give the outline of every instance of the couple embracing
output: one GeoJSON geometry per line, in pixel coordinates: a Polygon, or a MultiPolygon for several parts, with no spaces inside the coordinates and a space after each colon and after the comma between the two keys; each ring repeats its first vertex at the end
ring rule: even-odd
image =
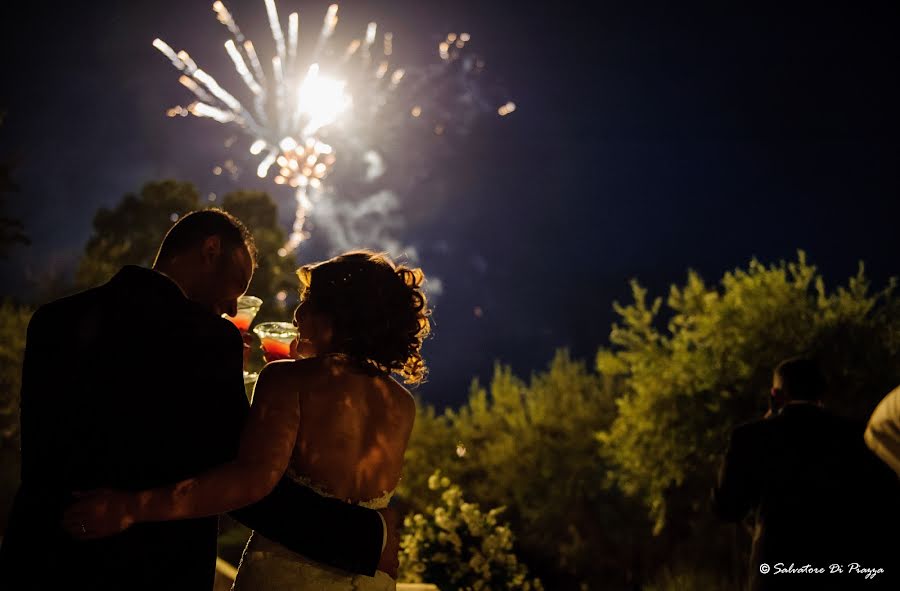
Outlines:
{"type": "Polygon", "coordinates": [[[300,332],[295,344],[296,359],[269,363],[261,372],[249,406],[242,381],[244,343],[238,330],[222,314],[236,314],[236,299],[247,290],[256,263],[253,239],[239,220],[217,209],[184,215],[165,236],[152,269],[126,266],[105,285],[45,305],[34,314],[28,329],[21,393],[22,478],[0,555],[0,586],[6,589],[162,589],[211,590],[216,560],[217,515],[227,513],[253,530],[234,585],[236,589],[394,590],[398,558],[397,524],[388,502],[398,482],[416,411],[413,397],[391,374],[410,384],[423,379],[426,369],[419,349],[430,327],[421,271],[399,266],[383,255],[359,251],[299,269],[301,300],[293,318],[300,332]]]}

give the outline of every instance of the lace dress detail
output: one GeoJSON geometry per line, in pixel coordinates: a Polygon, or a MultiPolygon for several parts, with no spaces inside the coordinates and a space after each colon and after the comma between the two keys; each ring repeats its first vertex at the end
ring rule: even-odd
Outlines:
{"type": "MultiPolygon", "coordinates": [[[[289,550],[280,544],[253,532],[244,551],[232,591],[290,591],[294,590],[339,591],[396,591],[396,581],[382,571],[377,571],[373,577],[351,574],[308,559],[289,550]]],[[[285,473],[290,479],[325,497],[338,498],[307,477],[296,472],[292,467],[285,473]]],[[[375,510],[387,507],[394,493],[393,489],[373,499],[354,503],[375,510]]]]}
{"type": "MultiPolygon", "coordinates": [[[[322,497],[337,498],[338,497],[328,492],[327,489],[319,485],[304,475],[298,473],[291,466],[286,471],[285,475],[295,482],[304,486],[312,490],[322,497]]],[[[395,491],[384,491],[380,496],[368,500],[355,502],[356,505],[376,510],[388,507],[389,503],[393,496],[395,491]]]]}

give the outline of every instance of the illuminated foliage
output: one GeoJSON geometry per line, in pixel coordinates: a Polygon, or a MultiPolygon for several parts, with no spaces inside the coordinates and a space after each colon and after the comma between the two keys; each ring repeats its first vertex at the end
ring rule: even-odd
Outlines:
{"type": "Polygon", "coordinates": [[[635,282],[632,286],[633,303],[614,306],[621,319],[611,331],[612,350],[601,350],[596,361],[601,374],[615,377],[623,386],[615,422],[598,434],[606,458],[614,465],[608,477],[625,492],[644,501],[659,532],[672,512],[668,506],[673,499],[688,498],[695,502],[678,508],[678,520],[690,520],[709,510],[704,502],[729,433],[735,424],[762,415],[773,368],[784,358],[802,354],[815,356],[828,374],[831,386],[827,404],[839,413],[865,419],[884,394],[900,381],[900,311],[893,284],[873,294],[862,269],[843,286],[828,291],[821,276],[801,251],[796,261],[766,266],[755,260],[747,268],[726,273],[718,285],[709,285],[691,271],[684,286],[672,286],[667,299],[667,322],[663,325],[661,297],[648,302],[647,292],[635,282]]]}
{"type": "Polygon", "coordinates": [[[19,482],[19,445],[20,441],[19,420],[19,399],[21,383],[21,371],[24,353],[27,326],[33,310],[26,306],[17,305],[8,301],[3,301],[0,305],[0,536],[5,529],[6,520],[19,482]]]}
{"type": "Polygon", "coordinates": [[[500,506],[484,513],[478,504],[465,501],[459,486],[452,483],[437,470],[428,478],[428,489],[436,499],[426,507],[424,512],[407,516],[404,521],[404,534],[401,540],[400,579],[412,583],[432,583],[442,589],[453,589],[477,591],[499,589],[538,591],[543,589],[540,580],[529,578],[528,569],[517,558],[513,550],[514,536],[508,525],[498,520],[504,509],[500,506]]]}
{"type": "Polygon", "coordinates": [[[17,448],[18,438],[18,413],[22,363],[25,349],[26,331],[32,312],[29,307],[17,305],[8,301],[3,301],[0,305],[0,444],[17,448]]]}
{"type": "Polygon", "coordinates": [[[615,413],[613,385],[561,350],[546,371],[533,375],[527,382],[515,376],[509,368],[498,364],[488,388],[473,383],[468,402],[457,411],[448,410],[439,415],[429,406],[421,404],[407,454],[401,493],[420,513],[428,496],[427,478],[436,467],[462,488],[467,497],[485,506],[505,506],[511,529],[516,533],[518,554],[550,588],[570,588],[584,581],[612,583],[609,577],[625,579],[641,540],[648,538],[649,525],[639,505],[624,498],[618,491],[604,487],[605,465],[593,433],[610,425],[615,413]]]}
{"type": "Polygon", "coordinates": [[[735,576],[724,564],[743,564],[741,542],[712,518],[707,501],[728,433],[735,424],[763,414],[773,368],[781,359],[800,354],[815,355],[830,375],[829,407],[842,414],[864,419],[882,396],[900,382],[900,305],[891,285],[873,293],[862,269],[843,286],[828,290],[820,275],[801,252],[795,261],[766,266],[753,260],[748,268],[726,273],[717,285],[709,285],[693,272],[684,284],[671,287],[668,299],[651,299],[639,284],[633,283],[633,302],[615,307],[621,319],[612,328],[609,346],[598,353],[595,373],[560,352],[547,370],[524,381],[499,364],[488,387],[474,383],[467,402],[458,410],[440,412],[421,404],[408,452],[401,493],[421,513],[427,489],[426,476],[436,468],[460,485],[466,496],[486,506],[505,506],[520,556],[549,587],[627,588],[656,575],[662,589],[689,580],[735,576]],[[666,564],[677,570],[656,572],[666,564]]]}

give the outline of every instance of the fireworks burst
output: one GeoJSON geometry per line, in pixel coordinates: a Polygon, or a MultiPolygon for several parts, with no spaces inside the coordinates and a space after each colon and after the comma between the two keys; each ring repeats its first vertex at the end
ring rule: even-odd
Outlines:
{"type": "MultiPolygon", "coordinates": [[[[244,36],[228,9],[220,0],[213,3],[213,11],[232,37],[223,45],[252,98],[252,108],[248,108],[195,63],[185,50],[176,52],[160,38],[152,42],[182,74],[179,80],[197,99],[185,107],[177,106],[168,111],[168,116],[193,116],[209,118],[223,124],[236,126],[252,139],[248,152],[259,157],[257,176],[265,179],[275,167],[274,183],[294,188],[296,206],[290,239],[280,252],[283,256],[294,250],[307,235],[304,227],[308,213],[324,193],[325,183],[340,152],[349,151],[370,154],[380,151],[379,131],[399,120],[420,119],[430,107],[434,133],[441,136],[450,120],[459,116],[457,111],[429,98],[438,95],[455,94],[469,112],[497,109],[474,91],[468,79],[482,70],[483,61],[462,53],[471,36],[467,33],[451,33],[437,45],[440,62],[409,75],[405,69],[392,65],[393,36],[389,31],[379,36],[377,24],[369,22],[363,38],[353,40],[345,49],[336,51],[332,39],[338,20],[338,4],[328,6],[316,43],[305,61],[298,57],[299,15],[295,12],[288,15],[288,33],[286,39],[274,0],[264,0],[275,49],[269,68],[264,68],[253,42],[244,36]]],[[[501,117],[510,114],[516,107],[509,101],[496,110],[501,117]]]]}

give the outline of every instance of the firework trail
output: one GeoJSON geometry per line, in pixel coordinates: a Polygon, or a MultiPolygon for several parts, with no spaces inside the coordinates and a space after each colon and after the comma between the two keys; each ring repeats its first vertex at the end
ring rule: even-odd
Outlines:
{"type": "MultiPolygon", "coordinates": [[[[256,175],[265,179],[274,167],[274,183],[295,189],[295,217],[289,241],[280,252],[283,256],[294,250],[307,235],[305,227],[308,214],[326,192],[326,181],[340,153],[342,158],[356,158],[371,163],[373,157],[383,166],[378,154],[389,144],[393,129],[412,119],[429,119],[437,136],[454,126],[463,133],[477,114],[496,109],[501,117],[516,109],[511,101],[499,107],[480,93],[475,79],[484,67],[481,59],[463,52],[470,35],[451,33],[438,45],[439,63],[410,72],[392,64],[393,36],[389,31],[380,35],[376,23],[369,23],[362,38],[353,40],[344,50],[335,50],[332,38],[338,22],[338,5],[329,5],[313,49],[304,61],[298,53],[299,13],[290,13],[286,38],[274,0],[264,1],[276,53],[264,67],[252,41],[244,36],[230,11],[220,0],[213,3],[213,11],[232,36],[223,45],[253,102],[249,108],[196,64],[184,50],[176,52],[160,38],[152,42],[182,74],[178,81],[196,97],[193,103],[168,109],[169,116],[198,116],[240,128],[252,140],[248,151],[259,158],[256,175]]],[[[358,235],[358,231],[344,232],[333,226],[342,243],[358,235]]],[[[349,212],[344,205],[332,204],[324,211],[349,212]]],[[[361,204],[385,204],[384,198],[376,195],[361,204]]]]}

